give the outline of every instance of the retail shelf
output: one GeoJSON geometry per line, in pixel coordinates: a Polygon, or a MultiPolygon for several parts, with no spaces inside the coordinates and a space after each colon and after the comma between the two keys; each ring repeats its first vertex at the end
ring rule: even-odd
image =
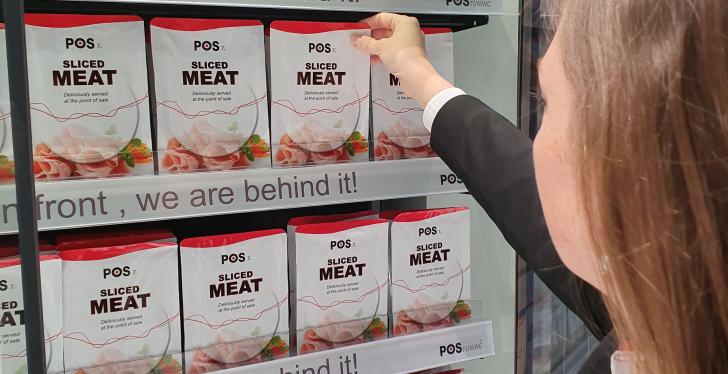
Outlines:
{"type": "Polygon", "coordinates": [[[221,371],[220,374],[301,374],[305,373],[332,374],[409,373],[495,355],[492,332],[492,325],[490,321],[482,321],[463,325],[368,343],[319,352],[243,367],[221,371]]]}
{"type": "MultiPolygon", "coordinates": [[[[121,3],[154,4],[193,5],[247,7],[279,9],[314,10],[347,11],[374,12],[387,11],[392,12],[426,14],[490,15],[502,14],[502,0],[400,0],[396,1],[386,0],[95,0],[101,3],[121,3]]],[[[70,1],[88,1],[86,0],[66,0],[70,1]]]]}
{"type": "MultiPolygon", "coordinates": [[[[324,165],[296,168],[251,170],[128,177],[87,180],[76,180],[36,183],[36,204],[39,229],[45,230],[192,217],[311,206],[315,206],[465,192],[465,187],[439,158],[324,165]]],[[[15,190],[13,185],[0,186],[0,235],[17,232],[15,190]]]]}

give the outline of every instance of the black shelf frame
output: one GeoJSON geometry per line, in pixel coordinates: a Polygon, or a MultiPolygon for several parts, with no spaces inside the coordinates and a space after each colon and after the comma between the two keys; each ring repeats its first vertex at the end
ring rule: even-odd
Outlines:
{"type": "MultiPolygon", "coordinates": [[[[38,242],[38,229],[35,205],[35,184],[33,170],[27,59],[24,24],[24,13],[29,12],[68,13],[108,13],[141,15],[145,20],[158,16],[194,17],[203,18],[255,18],[263,21],[267,26],[272,20],[282,19],[320,21],[336,20],[345,21],[357,21],[373,14],[372,12],[260,8],[242,8],[219,6],[161,4],[88,1],[76,2],[52,0],[2,0],[0,14],[5,25],[11,110],[17,207],[18,233],[24,304],[27,367],[29,373],[46,373],[42,298],[38,242]]],[[[463,15],[408,13],[419,18],[424,27],[449,27],[456,31],[487,25],[489,21],[488,15],[463,15]]],[[[424,198],[408,199],[417,206],[424,206],[424,198]]],[[[518,127],[524,131],[519,119],[518,127]]],[[[374,206],[378,206],[380,202],[373,202],[374,206]]],[[[524,95],[519,91],[519,98],[524,95]]]]}
{"type": "Polygon", "coordinates": [[[46,373],[42,298],[38,243],[38,233],[35,204],[35,188],[32,157],[32,140],[30,126],[30,114],[24,20],[25,6],[24,0],[3,0],[3,11],[6,30],[6,39],[10,96],[12,131],[13,129],[13,149],[15,160],[15,174],[17,211],[17,220],[19,228],[18,241],[20,253],[24,308],[27,364],[29,373],[46,373]]]}

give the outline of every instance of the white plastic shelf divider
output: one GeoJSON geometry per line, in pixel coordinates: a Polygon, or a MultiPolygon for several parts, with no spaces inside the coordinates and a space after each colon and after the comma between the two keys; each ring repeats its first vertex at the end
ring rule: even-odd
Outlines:
{"type": "Polygon", "coordinates": [[[222,370],[220,374],[375,374],[385,373],[389,374],[410,373],[495,355],[491,321],[481,321],[448,328],[388,339],[357,345],[319,352],[232,369],[222,370]]]}
{"type": "MultiPolygon", "coordinates": [[[[326,165],[295,168],[248,170],[180,174],[47,182],[36,182],[36,204],[39,228],[45,230],[182,218],[310,206],[315,206],[465,192],[465,187],[439,158],[403,160],[326,165]]],[[[0,234],[15,233],[17,229],[14,185],[0,186],[0,234]]]]}
{"type": "MultiPolygon", "coordinates": [[[[433,14],[482,15],[497,15],[503,13],[502,0],[399,0],[395,1],[389,0],[95,0],[100,2],[113,3],[141,3],[156,4],[195,5],[245,7],[252,7],[278,9],[321,10],[346,11],[377,12],[384,11],[406,13],[433,14]]],[[[85,0],[70,0],[74,1],[87,1],[85,0]]]]}

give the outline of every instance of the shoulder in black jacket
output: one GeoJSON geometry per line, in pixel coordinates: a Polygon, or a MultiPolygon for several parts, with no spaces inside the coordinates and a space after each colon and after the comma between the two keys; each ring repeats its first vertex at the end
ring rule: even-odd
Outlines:
{"type": "Polygon", "coordinates": [[[555,295],[584,322],[589,329],[602,343],[582,368],[582,373],[609,373],[609,357],[615,348],[615,340],[610,334],[612,326],[599,292],[566,268],[555,250],[546,225],[536,185],[533,162],[532,142],[507,120],[485,104],[472,96],[463,95],[450,100],[438,113],[433,124],[431,145],[433,149],[464,182],[468,190],[496,224],[508,242],[555,295]]]}

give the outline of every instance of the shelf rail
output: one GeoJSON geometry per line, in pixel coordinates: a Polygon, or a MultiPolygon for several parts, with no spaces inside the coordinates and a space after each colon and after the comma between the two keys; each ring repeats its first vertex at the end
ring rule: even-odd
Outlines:
{"type": "Polygon", "coordinates": [[[32,158],[32,145],[30,119],[27,61],[24,24],[24,14],[25,4],[24,0],[2,0],[5,25],[7,50],[12,52],[7,54],[13,139],[13,148],[15,163],[15,172],[17,215],[19,238],[18,242],[21,264],[26,345],[26,360],[29,373],[46,373],[45,346],[42,305],[42,299],[38,243],[38,232],[35,205],[35,188],[32,158]]]}

